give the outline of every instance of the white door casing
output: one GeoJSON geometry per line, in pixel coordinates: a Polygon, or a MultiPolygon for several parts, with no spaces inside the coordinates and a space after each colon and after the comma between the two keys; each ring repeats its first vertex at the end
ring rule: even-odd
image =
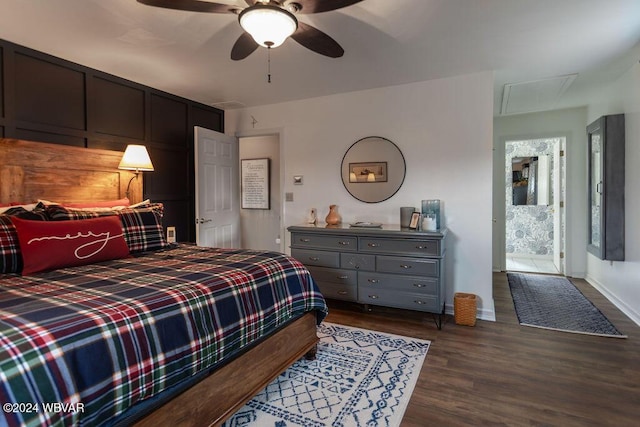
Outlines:
{"type": "Polygon", "coordinates": [[[240,209],[241,220],[241,247],[246,249],[269,250],[282,252],[282,237],[281,217],[280,213],[282,201],[281,197],[280,138],[279,134],[267,134],[263,135],[243,136],[239,137],[239,144],[240,162],[245,159],[269,158],[270,200],[270,206],[269,210],[261,209],[240,209]]]}
{"type": "Polygon", "coordinates": [[[239,147],[237,138],[204,128],[195,126],[194,131],[195,181],[196,241],[198,246],[233,248],[240,248],[239,167],[239,147]]]}
{"type": "MultiPolygon", "coordinates": [[[[566,151],[566,137],[543,137],[519,140],[504,140],[505,149],[509,143],[518,144],[518,147],[512,147],[512,151],[506,150],[502,152],[505,168],[502,173],[507,172],[503,175],[506,180],[505,184],[508,189],[512,180],[511,167],[513,157],[526,156],[541,154],[534,143],[542,141],[548,144],[544,151],[553,158],[553,179],[551,183],[553,194],[552,204],[545,207],[551,219],[553,230],[553,239],[546,240],[551,246],[553,266],[547,272],[565,274],[566,264],[565,226],[566,222],[564,201],[566,200],[566,176],[565,157],[560,155],[566,151]],[[560,256],[564,252],[565,257],[560,256]]],[[[505,197],[505,208],[504,224],[497,228],[502,240],[501,251],[501,264],[504,270],[508,270],[506,263],[507,248],[509,244],[507,236],[508,218],[509,210],[512,206],[511,196],[507,193],[505,197]]],[[[543,259],[547,256],[541,256],[531,253],[531,257],[539,257],[543,259]]],[[[537,265],[530,267],[534,270],[543,268],[537,265]]],[[[527,258],[527,253],[522,253],[522,257],[527,258]]]]}
{"type": "Polygon", "coordinates": [[[561,253],[564,252],[564,231],[563,229],[565,212],[564,207],[565,194],[562,190],[566,186],[562,184],[565,178],[563,164],[563,158],[565,150],[565,137],[560,137],[554,145],[554,156],[553,175],[555,178],[553,182],[553,193],[555,196],[553,201],[554,217],[554,226],[553,261],[555,266],[559,273],[565,274],[565,267],[561,253]]]}

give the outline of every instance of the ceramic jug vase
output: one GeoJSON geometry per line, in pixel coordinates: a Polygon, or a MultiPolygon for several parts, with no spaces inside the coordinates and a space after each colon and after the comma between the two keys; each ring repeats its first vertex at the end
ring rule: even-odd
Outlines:
{"type": "Polygon", "coordinates": [[[336,225],[341,223],[341,217],[339,213],[337,211],[337,205],[330,205],[329,209],[330,209],[328,214],[325,219],[325,222],[329,225],[336,225]]]}

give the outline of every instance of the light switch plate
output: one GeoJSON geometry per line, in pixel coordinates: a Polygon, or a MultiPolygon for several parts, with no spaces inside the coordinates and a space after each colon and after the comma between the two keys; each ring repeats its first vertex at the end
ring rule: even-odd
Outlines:
{"type": "Polygon", "coordinates": [[[285,201],[288,202],[293,202],[294,200],[293,192],[286,192],[285,195],[285,201]]]}

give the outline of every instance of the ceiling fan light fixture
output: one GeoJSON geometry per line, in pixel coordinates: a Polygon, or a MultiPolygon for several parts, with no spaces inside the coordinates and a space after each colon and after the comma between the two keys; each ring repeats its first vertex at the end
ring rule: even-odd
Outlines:
{"type": "Polygon", "coordinates": [[[243,10],[240,14],[238,19],[242,28],[252,36],[256,43],[264,47],[278,47],[290,36],[297,30],[298,24],[297,20],[293,14],[288,11],[277,6],[258,3],[243,10]]]}

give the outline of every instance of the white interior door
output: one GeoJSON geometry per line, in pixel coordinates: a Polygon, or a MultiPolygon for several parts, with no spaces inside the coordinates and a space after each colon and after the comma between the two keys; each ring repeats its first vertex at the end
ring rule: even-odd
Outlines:
{"type": "Polygon", "coordinates": [[[238,139],[224,134],[196,126],[194,132],[195,173],[196,243],[200,246],[234,248],[240,247],[240,203],[238,145],[238,139]]]}

